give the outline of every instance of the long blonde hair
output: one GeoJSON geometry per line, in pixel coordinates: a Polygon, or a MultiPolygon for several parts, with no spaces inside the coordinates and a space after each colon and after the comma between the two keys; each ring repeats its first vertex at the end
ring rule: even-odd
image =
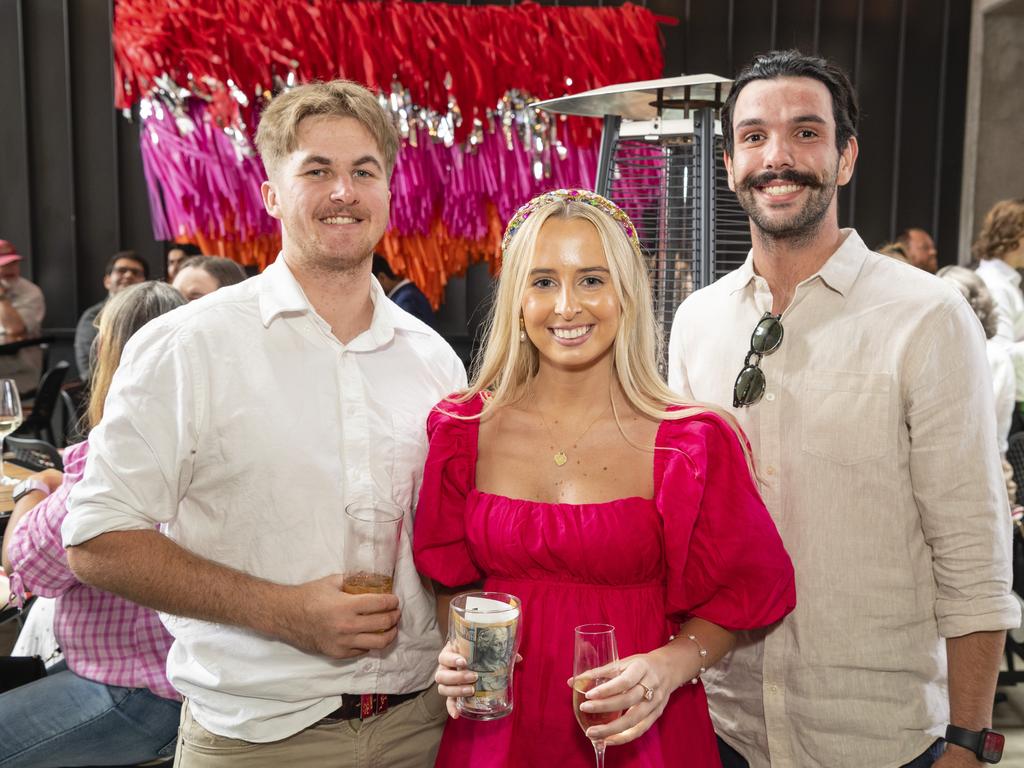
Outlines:
{"type": "Polygon", "coordinates": [[[738,436],[751,468],[748,446],[733,416],[717,406],[685,401],[668,387],[656,368],[663,348],[663,335],[655,317],[648,269],[642,254],[635,249],[620,224],[593,205],[566,199],[558,199],[539,204],[517,229],[505,248],[493,304],[485,328],[486,339],[468,389],[454,401],[464,403],[483,393],[487,394],[480,417],[484,417],[494,409],[518,403],[527,395],[530,381],[540,368],[537,349],[530,341],[520,342],[519,318],[531,267],[542,227],[549,218],[578,219],[590,222],[597,229],[608,262],[611,281],[619,301],[621,313],[613,351],[614,375],[629,404],[637,411],[655,420],[678,419],[709,411],[723,418],[738,436]],[[668,406],[678,406],[681,410],[665,411],[668,406]]]}
{"type": "Polygon", "coordinates": [[[152,319],[186,303],[182,295],[175,289],[163,282],[149,281],[122,290],[108,300],[102,309],[96,321],[99,330],[96,342],[96,361],[92,370],[88,406],[85,418],[85,428],[90,429],[96,426],[102,418],[104,405],[114,373],[119,365],[124,347],[131,336],[152,319]]]}

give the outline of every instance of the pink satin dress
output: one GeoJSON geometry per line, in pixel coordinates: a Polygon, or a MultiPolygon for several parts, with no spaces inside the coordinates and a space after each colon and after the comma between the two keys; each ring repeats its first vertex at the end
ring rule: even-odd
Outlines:
{"type": "MultiPolygon", "coordinates": [[[[793,569],[777,531],[752,482],[738,438],[718,416],[708,413],[662,422],[656,440],[655,452],[655,498],[624,498],[602,503],[562,504],[513,499],[483,492],[474,487],[479,420],[453,418],[450,414],[475,417],[481,411],[480,399],[459,405],[442,401],[428,420],[429,451],[415,520],[414,549],[419,572],[451,588],[483,580],[485,589],[516,594],[523,603],[521,662],[515,669],[512,715],[493,721],[448,720],[436,765],[446,768],[593,768],[593,748],[575,720],[567,678],[572,675],[574,627],[588,622],[615,625],[620,658],[653,650],[669,641],[681,621],[696,616],[733,630],[760,628],[778,621],[795,607],[793,569]]],[[[607,768],[719,767],[720,761],[702,684],[686,684],[674,693],[659,720],[643,736],[627,745],[608,747],[607,768]]]]}

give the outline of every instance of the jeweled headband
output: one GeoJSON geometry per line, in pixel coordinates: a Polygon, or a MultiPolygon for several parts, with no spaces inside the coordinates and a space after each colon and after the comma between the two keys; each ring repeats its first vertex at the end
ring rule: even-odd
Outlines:
{"type": "Polygon", "coordinates": [[[612,218],[622,227],[636,253],[643,256],[634,225],[628,215],[612,201],[592,191],[577,189],[560,189],[541,194],[519,208],[508,224],[502,242],[502,250],[506,251],[512,238],[526,220],[537,210],[551,203],[568,201],[586,204],[598,209],[612,218]]]}

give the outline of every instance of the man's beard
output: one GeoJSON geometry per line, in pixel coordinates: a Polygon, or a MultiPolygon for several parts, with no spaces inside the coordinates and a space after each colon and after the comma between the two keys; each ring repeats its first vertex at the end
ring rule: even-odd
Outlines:
{"type": "Polygon", "coordinates": [[[771,241],[786,241],[796,245],[813,239],[826,215],[837,189],[838,164],[822,178],[790,169],[779,172],[768,172],[750,176],[737,184],[736,193],[738,201],[758,230],[762,240],[771,241]],[[800,209],[787,218],[772,217],[759,208],[755,187],[762,187],[776,180],[800,184],[808,189],[808,198],[800,209]]]}
{"type": "MultiPolygon", "coordinates": [[[[315,238],[298,241],[301,245],[304,258],[308,265],[320,272],[328,274],[340,274],[361,273],[371,258],[377,242],[352,243],[343,251],[338,250],[328,242],[315,238]]],[[[315,212],[315,218],[319,219],[335,216],[350,216],[361,219],[367,218],[369,214],[361,208],[330,208],[315,212]]]]}

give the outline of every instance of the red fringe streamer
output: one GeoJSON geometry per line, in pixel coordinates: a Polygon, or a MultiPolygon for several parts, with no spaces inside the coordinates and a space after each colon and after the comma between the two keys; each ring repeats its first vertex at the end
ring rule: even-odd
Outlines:
{"type": "Polygon", "coordinates": [[[440,218],[434,220],[431,230],[427,235],[400,235],[394,232],[386,233],[378,248],[395,271],[407,277],[422,290],[436,310],[440,305],[444,295],[444,289],[450,277],[463,275],[471,264],[488,259],[491,273],[496,274],[500,268],[500,245],[505,225],[493,204],[486,205],[487,233],[483,239],[477,240],[453,236],[449,234],[440,218]]]}
{"type": "MultiPolygon", "coordinates": [[[[257,123],[252,110],[275,89],[275,79],[294,73],[299,82],[345,77],[387,94],[396,80],[409,90],[415,104],[445,114],[453,98],[464,117],[455,139],[464,140],[475,118],[483,120],[505,94],[515,89],[541,100],[611,84],[659,76],[663,65],[658,23],[676,23],[630,3],[617,7],[543,6],[528,2],[512,6],[483,5],[470,6],[385,0],[376,2],[328,0],[117,0],[114,19],[115,104],[124,109],[152,90],[164,74],[203,97],[220,126],[242,122],[251,128],[257,123]],[[224,85],[230,80],[247,96],[250,106],[241,107],[224,85]]],[[[600,134],[593,121],[569,121],[573,142],[588,145],[600,134]]]]}

